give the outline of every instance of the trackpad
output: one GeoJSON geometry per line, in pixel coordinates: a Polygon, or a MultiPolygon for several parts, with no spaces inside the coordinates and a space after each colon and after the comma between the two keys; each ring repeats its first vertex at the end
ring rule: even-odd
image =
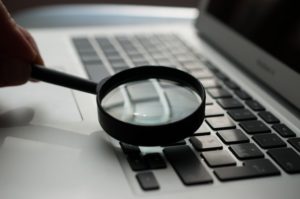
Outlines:
{"type": "Polygon", "coordinates": [[[25,125],[30,123],[33,124],[52,124],[74,122],[82,121],[82,118],[77,106],[76,102],[71,90],[69,89],[53,85],[41,82],[35,83],[30,82],[24,85],[15,87],[0,88],[0,128],[6,125],[11,126],[25,125]]]}

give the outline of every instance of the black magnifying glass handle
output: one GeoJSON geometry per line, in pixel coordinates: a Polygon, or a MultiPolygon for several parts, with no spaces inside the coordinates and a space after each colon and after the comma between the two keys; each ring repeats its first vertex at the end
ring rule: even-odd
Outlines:
{"type": "Polygon", "coordinates": [[[37,65],[32,65],[31,77],[34,79],[38,80],[57,85],[77,90],[93,94],[96,94],[97,83],[81,78],[74,76],[61,72],[47,68],[37,65]]]}

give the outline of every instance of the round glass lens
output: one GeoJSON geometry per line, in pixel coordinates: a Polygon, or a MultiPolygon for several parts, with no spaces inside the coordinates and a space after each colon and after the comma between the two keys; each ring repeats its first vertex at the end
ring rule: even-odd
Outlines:
{"type": "Polygon", "coordinates": [[[196,110],[200,106],[202,101],[200,97],[190,88],[172,81],[157,79],[150,79],[148,80],[138,81],[127,83],[116,88],[106,95],[102,101],[102,106],[105,111],[115,118],[124,122],[139,125],[143,125],[147,126],[152,125],[162,125],[178,121],[184,119],[196,110]]]}

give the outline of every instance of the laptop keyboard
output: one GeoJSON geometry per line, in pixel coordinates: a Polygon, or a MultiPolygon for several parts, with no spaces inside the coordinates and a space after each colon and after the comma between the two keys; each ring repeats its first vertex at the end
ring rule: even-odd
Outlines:
{"type": "Polygon", "coordinates": [[[171,165],[180,180],[187,186],[207,183],[211,183],[215,180],[226,181],[280,175],[282,171],[291,174],[300,173],[300,138],[295,138],[296,134],[251,96],[202,55],[196,52],[177,36],[173,34],[158,34],[156,35],[146,35],[99,37],[80,37],[73,38],[74,45],[90,79],[94,81],[98,81],[114,73],[133,67],[145,65],[160,65],[174,67],[188,72],[201,81],[207,91],[206,116],[204,124],[195,132],[194,136],[168,146],[162,146],[164,153],[144,153],[136,146],[120,143],[122,149],[132,170],[136,173],[137,180],[143,190],[156,190],[160,188],[159,182],[153,172],[158,169],[164,169],[171,165]]]}

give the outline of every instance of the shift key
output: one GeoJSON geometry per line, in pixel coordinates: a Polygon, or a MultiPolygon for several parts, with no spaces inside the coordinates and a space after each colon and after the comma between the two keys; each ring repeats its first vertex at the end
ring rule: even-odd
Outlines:
{"type": "Polygon", "coordinates": [[[185,145],[183,146],[176,146],[168,147],[163,150],[166,157],[183,183],[186,185],[190,185],[207,183],[211,183],[213,180],[212,178],[205,168],[196,156],[189,146],[185,145]]]}

